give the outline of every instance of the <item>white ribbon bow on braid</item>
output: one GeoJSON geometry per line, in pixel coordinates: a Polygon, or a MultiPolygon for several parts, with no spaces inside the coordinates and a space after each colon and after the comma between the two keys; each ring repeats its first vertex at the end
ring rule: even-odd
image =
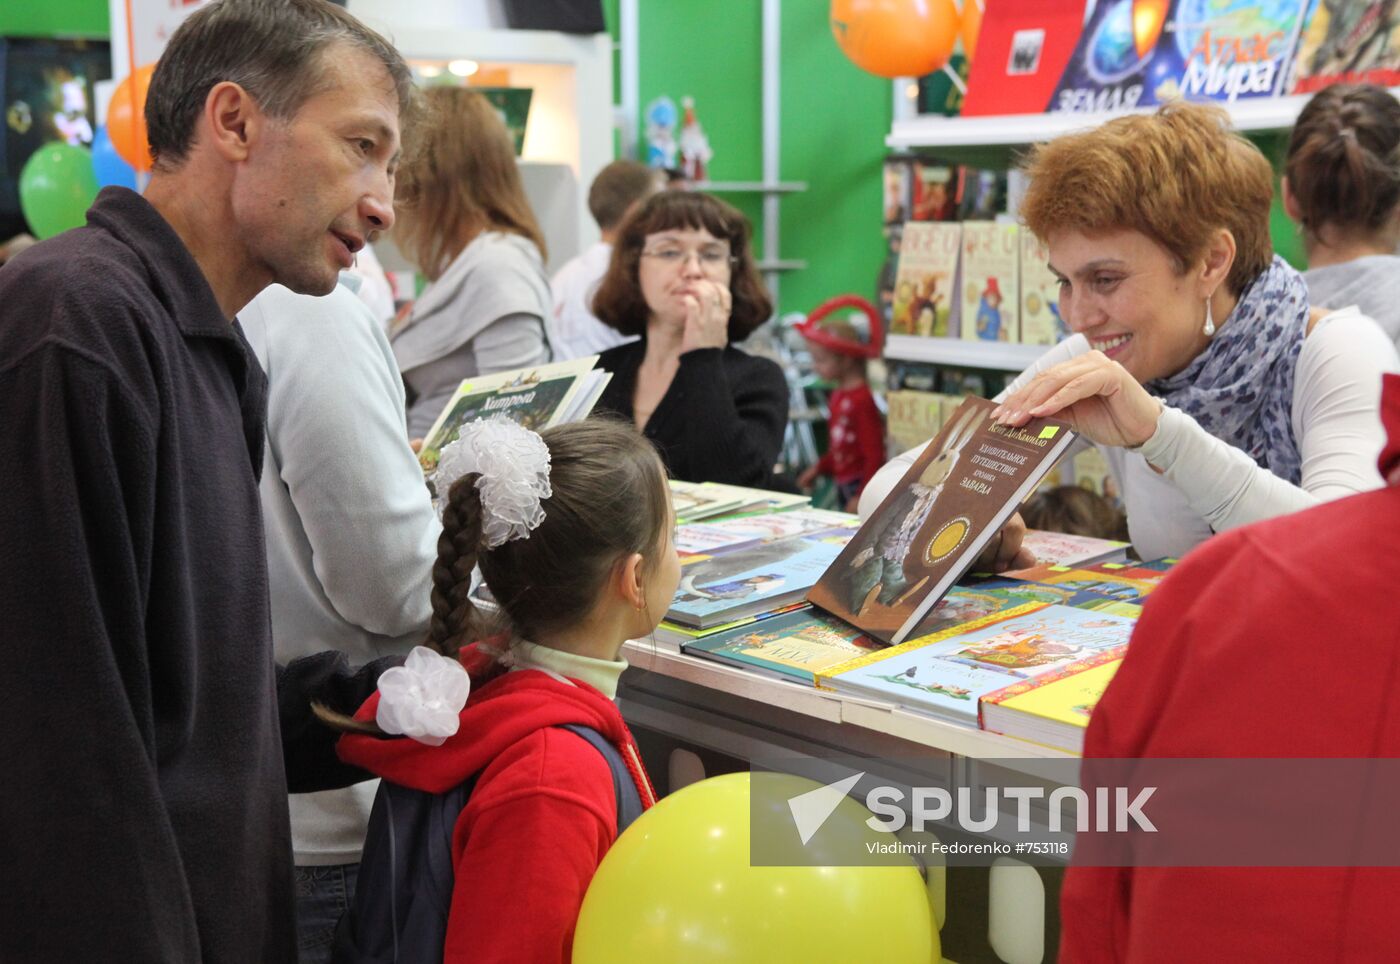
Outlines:
{"type": "Polygon", "coordinates": [[[504,416],[498,415],[464,424],[457,439],[442,450],[434,484],[440,497],[439,512],[447,500],[452,484],[469,472],[481,473],[477,483],[482,509],[482,531],[485,548],[495,548],[511,540],[527,537],[545,518],[541,501],[551,496],[549,450],[539,435],[504,416]]]}
{"type": "Polygon", "coordinates": [[[467,671],[457,660],[443,656],[428,648],[419,646],[411,651],[404,664],[384,671],[378,682],[380,699],[376,712],[376,722],[385,733],[407,736],[425,745],[439,746],[458,731],[461,711],[467,701],[471,684],[467,671]]]}

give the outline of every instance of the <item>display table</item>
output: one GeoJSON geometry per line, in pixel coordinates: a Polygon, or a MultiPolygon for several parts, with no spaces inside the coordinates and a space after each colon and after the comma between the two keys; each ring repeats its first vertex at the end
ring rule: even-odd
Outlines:
{"type": "Polygon", "coordinates": [[[628,720],[680,739],[703,743],[710,748],[747,761],[755,748],[766,746],[772,750],[809,752],[824,747],[874,756],[903,756],[933,753],[970,759],[1069,758],[1074,754],[911,712],[890,703],[848,696],[683,654],[664,644],[639,639],[625,644],[623,652],[631,667],[624,675],[619,700],[628,720]]]}
{"type": "MultiPolygon", "coordinates": [[[[671,645],[638,639],[625,644],[623,654],[631,666],[623,675],[617,700],[663,793],[669,788],[671,754],[678,749],[697,754],[706,764],[692,779],[746,767],[750,761],[776,758],[857,759],[881,781],[979,788],[978,762],[994,760],[999,768],[1015,768],[1017,761],[1074,758],[1062,751],[909,712],[887,703],[823,691],[795,681],[762,675],[680,653],[671,645]],[[916,761],[917,773],[900,765],[898,761],[916,761]]],[[[999,858],[993,867],[938,867],[931,889],[946,958],[962,964],[1053,961],[1058,943],[1058,905],[1063,866],[1030,867],[1012,858],[999,858]]]]}

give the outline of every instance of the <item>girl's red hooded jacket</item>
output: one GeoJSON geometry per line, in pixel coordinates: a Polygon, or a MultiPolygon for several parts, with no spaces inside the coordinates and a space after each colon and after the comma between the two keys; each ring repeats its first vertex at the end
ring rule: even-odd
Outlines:
{"type": "MultiPolygon", "coordinates": [[[[462,712],[459,731],[438,748],[406,738],[383,739],[351,733],[342,737],[337,748],[342,759],[407,788],[444,793],[478,773],[477,782],[457,822],[453,842],[455,877],[444,962],[569,962],[574,928],[588,884],[616,835],[617,807],[611,770],[598,750],[560,724],[588,725],[613,742],[627,763],[645,808],[656,801],[635,744],[615,704],[596,689],[580,681],[564,682],[543,671],[522,670],[503,674],[473,690],[462,712]]],[[[379,697],[376,692],[357,713],[357,719],[374,719],[379,697]]]]}

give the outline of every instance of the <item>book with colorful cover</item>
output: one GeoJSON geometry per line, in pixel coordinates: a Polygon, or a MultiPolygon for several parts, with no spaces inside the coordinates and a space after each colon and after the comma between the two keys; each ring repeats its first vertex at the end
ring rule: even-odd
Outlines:
{"type": "Polygon", "coordinates": [[[1285,90],[1292,94],[1310,94],[1333,84],[1374,84],[1388,87],[1400,85],[1400,9],[1394,0],[1313,0],[1285,90]]]}
{"type": "Polygon", "coordinates": [[[761,621],[791,612],[811,609],[810,605],[801,601],[775,608],[703,629],[685,626],[664,620],[657,626],[652,635],[657,642],[673,645],[679,650],[686,644],[721,633],[752,625],[761,621]]]}
{"type": "Polygon", "coordinates": [[[840,620],[808,607],[757,623],[683,644],[682,651],[688,654],[811,684],[817,674],[869,652],[883,649],[885,644],[873,639],[840,620]]]}
{"type": "Polygon", "coordinates": [[[1155,588],[1165,577],[1170,567],[1162,568],[1142,564],[1124,559],[1125,560],[1107,560],[1097,563],[1079,566],[1085,571],[1148,583],[1155,588]]]}
{"type": "Polygon", "coordinates": [[[975,168],[961,166],[960,192],[957,208],[957,218],[963,222],[990,221],[1008,213],[1010,173],[1004,168],[975,168]]]}
{"type": "Polygon", "coordinates": [[[964,170],[961,166],[934,159],[916,157],[913,162],[912,204],[908,221],[957,221],[958,203],[962,193],[964,170]]]}
{"type": "Polygon", "coordinates": [[[1118,541],[1070,534],[1028,529],[1025,534],[1022,545],[1034,555],[1038,565],[1085,566],[1100,563],[1115,563],[1126,559],[1129,543],[1118,541]]]}
{"type": "Polygon", "coordinates": [[[1020,231],[1020,334],[1022,343],[1052,345],[1069,335],[1069,331],[1061,315],[1059,307],[1059,278],[1048,268],[1048,253],[1043,243],[1028,229],[1020,231]]]}
{"type": "Polygon", "coordinates": [[[669,483],[673,505],[679,524],[747,512],[772,512],[808,505],[811,497],[805,495],[784,493],[712,482],[694,483],[671,479],[669,483]]]}
{"type": "Polygon", "coordinates": [[[1154,68],[1164,27],[1173,14],[1174,0],[1110,0],[1095,4],[1080,33],[1074,50],[1045,109],[1049,112],[1096,113],[1148,106],[1157,103],[1151,88],[1156,86],[1160,72],[1154,68]]]}
{"type": "Polygon", "coordinates": [[[890,332],[897,334],[947,337],[957,324],[957,278],[962,225],[954,221],[907,222],[903,229],[898,269],[895,282],[890,332]]]}
{"type": "Polygon", "coordinates": [[[1139,569],[1149,570],[1163,572],[1170,571],[1180,560],[1175,557],[1162,557],[1157,559],[1135,562],[1134,566],[1139,569]]]}
{"type": "Polygon", "coordinates": [[[1075,753],[1082,753],[1085,730],[1093,710],[1122,662],[1127,646],[1115,646],[1051,672],[1015,683],[986,695],[980,701],[980,721],[983,729],[1075,753]]]}
{"type": "Polygon", "coordinates": [[[996,577],[978,582],[973,585],[956,589],[956,593],[976,593],[978,598],[988,602],[1000,599],[1003,607],[1023,605],[1028,603],[1065,605],[1077,608],[1096,609],[1136,618],[1141,613],[1140,596],[1117,598],[1097,592],[1078,589],[1073,584],[1059,585],[996,577]]]}
{"type": "Polygon", "coordinates": [[[963,224],[963,259],[960,285],[962,306],[961,334],[964,340],[1015,342],[1019,340],[1019,298],[1020,230],[1018,225],[984,221],[970,221],[963,224]]]}
{"type": "Polygon", "coordinates": [[[725,493],[705,488],[702,484],[670,479],[669,485],[673,510],[679,523],[715,517],[735,511],[743,504],[742,500],[725,493]]]}
{"type": "Polygon", "coordinates": [[[457,439],[462,426],[472,421],[498,414],[504,415],[535,431],[586,417],[609,380],[610,374],[594,368],[597,355],[567,361],[469,378],[460,384],[427,434],[419,451],[419,460],[426,473],[435,471],[441,449],[457,439]]]}
{"type": "MultiPolygon", "coordinates": [[[[810,505],[810,496],[801,494],[754,489],[747,489],[751,494],[749,504],[741,510],[745,512],[756,513],[778,512],[810,505]]],[[[717,483],[703,483],[707,485],[720,485],[717,483]]],[[[737,489],[742,487],[729,487],[737,489]]]]}
{"type": "Polygon", "coordinates": [[[1018,428],[997,424],[989,417],[996,406],[989,400],[969,397],[865,522],[807,596],[809,601],[880,639],[895,643],[904,640],[963,574],[1075,437],[1064,422],[1037,418],[1018,428]]]}
{"type": "Polygon", "coordinates": [[[801,508],[792,510],[739,516],[715,521],[688,523],[678,527],[674,539],[675,548],[682,555],[712,554],[720,550],[727,551],[764,541],[839,527],[856,528],[860,522],[856,516],[840,512],[811,508],[801,508]]]}
{"type": "Polygon", "coordinates": [[[821,683],[838,692],[890,700],[914,711],[975,726],[979,721],[978,700],[1021,680],[1033,678],[1110,649],[1127,645],[1135,620],[1107,613],[1057,605],[1036,606],[1029,611],[971,628],[959,627],[855,660],[820,676],[821,683]]]}
{"type": "Polygon", "coordinates": [[[893,390],[886,393],[887,413],[886,424],[888,434],[897,452],[903,452],[922,444],[932,438],[942,427],[946,413],[945,396],[938,393],[909,390],[893,390]]]}
{"type": "Polygon", "coordinates": [[[1151,72],[1150,103],[1165,103],[1173,100],[1234,102],[1245,99],[1273,97],[1281,92],[1293,58],[1309,0],[1178,0],[1159,41],[1151,72]]]}
{"type": "Polygon", "coordinates": [[[1075,454],[1068,462],[1068,468],[1074,484],[1102,496],[1115,505],[1120,504],[1117,484],[1103,452],[1095,446],[1091,446],[1075,454]]]}
{"type": "Polygon", "coordinates": [[[1075,592],[1061,604],[1078,608],[1110,613],[1133,619],[1139,618],[1143,610],[1143,597],[1138,597],[1137,601],[1131,601],[1109,597],[1099,593],[1088,591],[1075,592]]]}
{"type": "Polygon", "coordinates": [[[841,527],[763,542],[727,552],[689,557],[682,562],[681,581],[666,618],[681,625],[703,629],[790,604],[801,599],[844,548],[855,530],[841,527]]]}
{"type": "Polygon", "coordinates": [[[995,0],[986,4],[977,42],[976,56],[972,59],[962,111],[962,116],[987,116],[1043,113],[1073,53],[1084,20],[1085,0],[995,0]]]}
{"type": "Polygon", "coordinates": [[[1136,578],[1120,575],[1112,571],[1093,568],[1042,564],[1034,567],[1002,573],[1005,578],[1095,593],[1128,602],[1137,602],[1152,592],[1160,579],[1160,574],[1154,574],[1155,578],[1136,578]]]}

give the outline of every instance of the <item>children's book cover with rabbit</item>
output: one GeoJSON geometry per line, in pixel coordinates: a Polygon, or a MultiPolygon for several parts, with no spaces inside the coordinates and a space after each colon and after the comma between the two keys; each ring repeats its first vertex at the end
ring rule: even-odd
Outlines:
{"type": "Polygon", "coordinates": [[[964,573],[1075,437],[1065,422],[1038,418],[1021,427],[997,425],[990,416],[996,404],[983,398],[968,397],[827,570],[807,597],[811,602],[884,641],[900,643],[964,573]]]}

